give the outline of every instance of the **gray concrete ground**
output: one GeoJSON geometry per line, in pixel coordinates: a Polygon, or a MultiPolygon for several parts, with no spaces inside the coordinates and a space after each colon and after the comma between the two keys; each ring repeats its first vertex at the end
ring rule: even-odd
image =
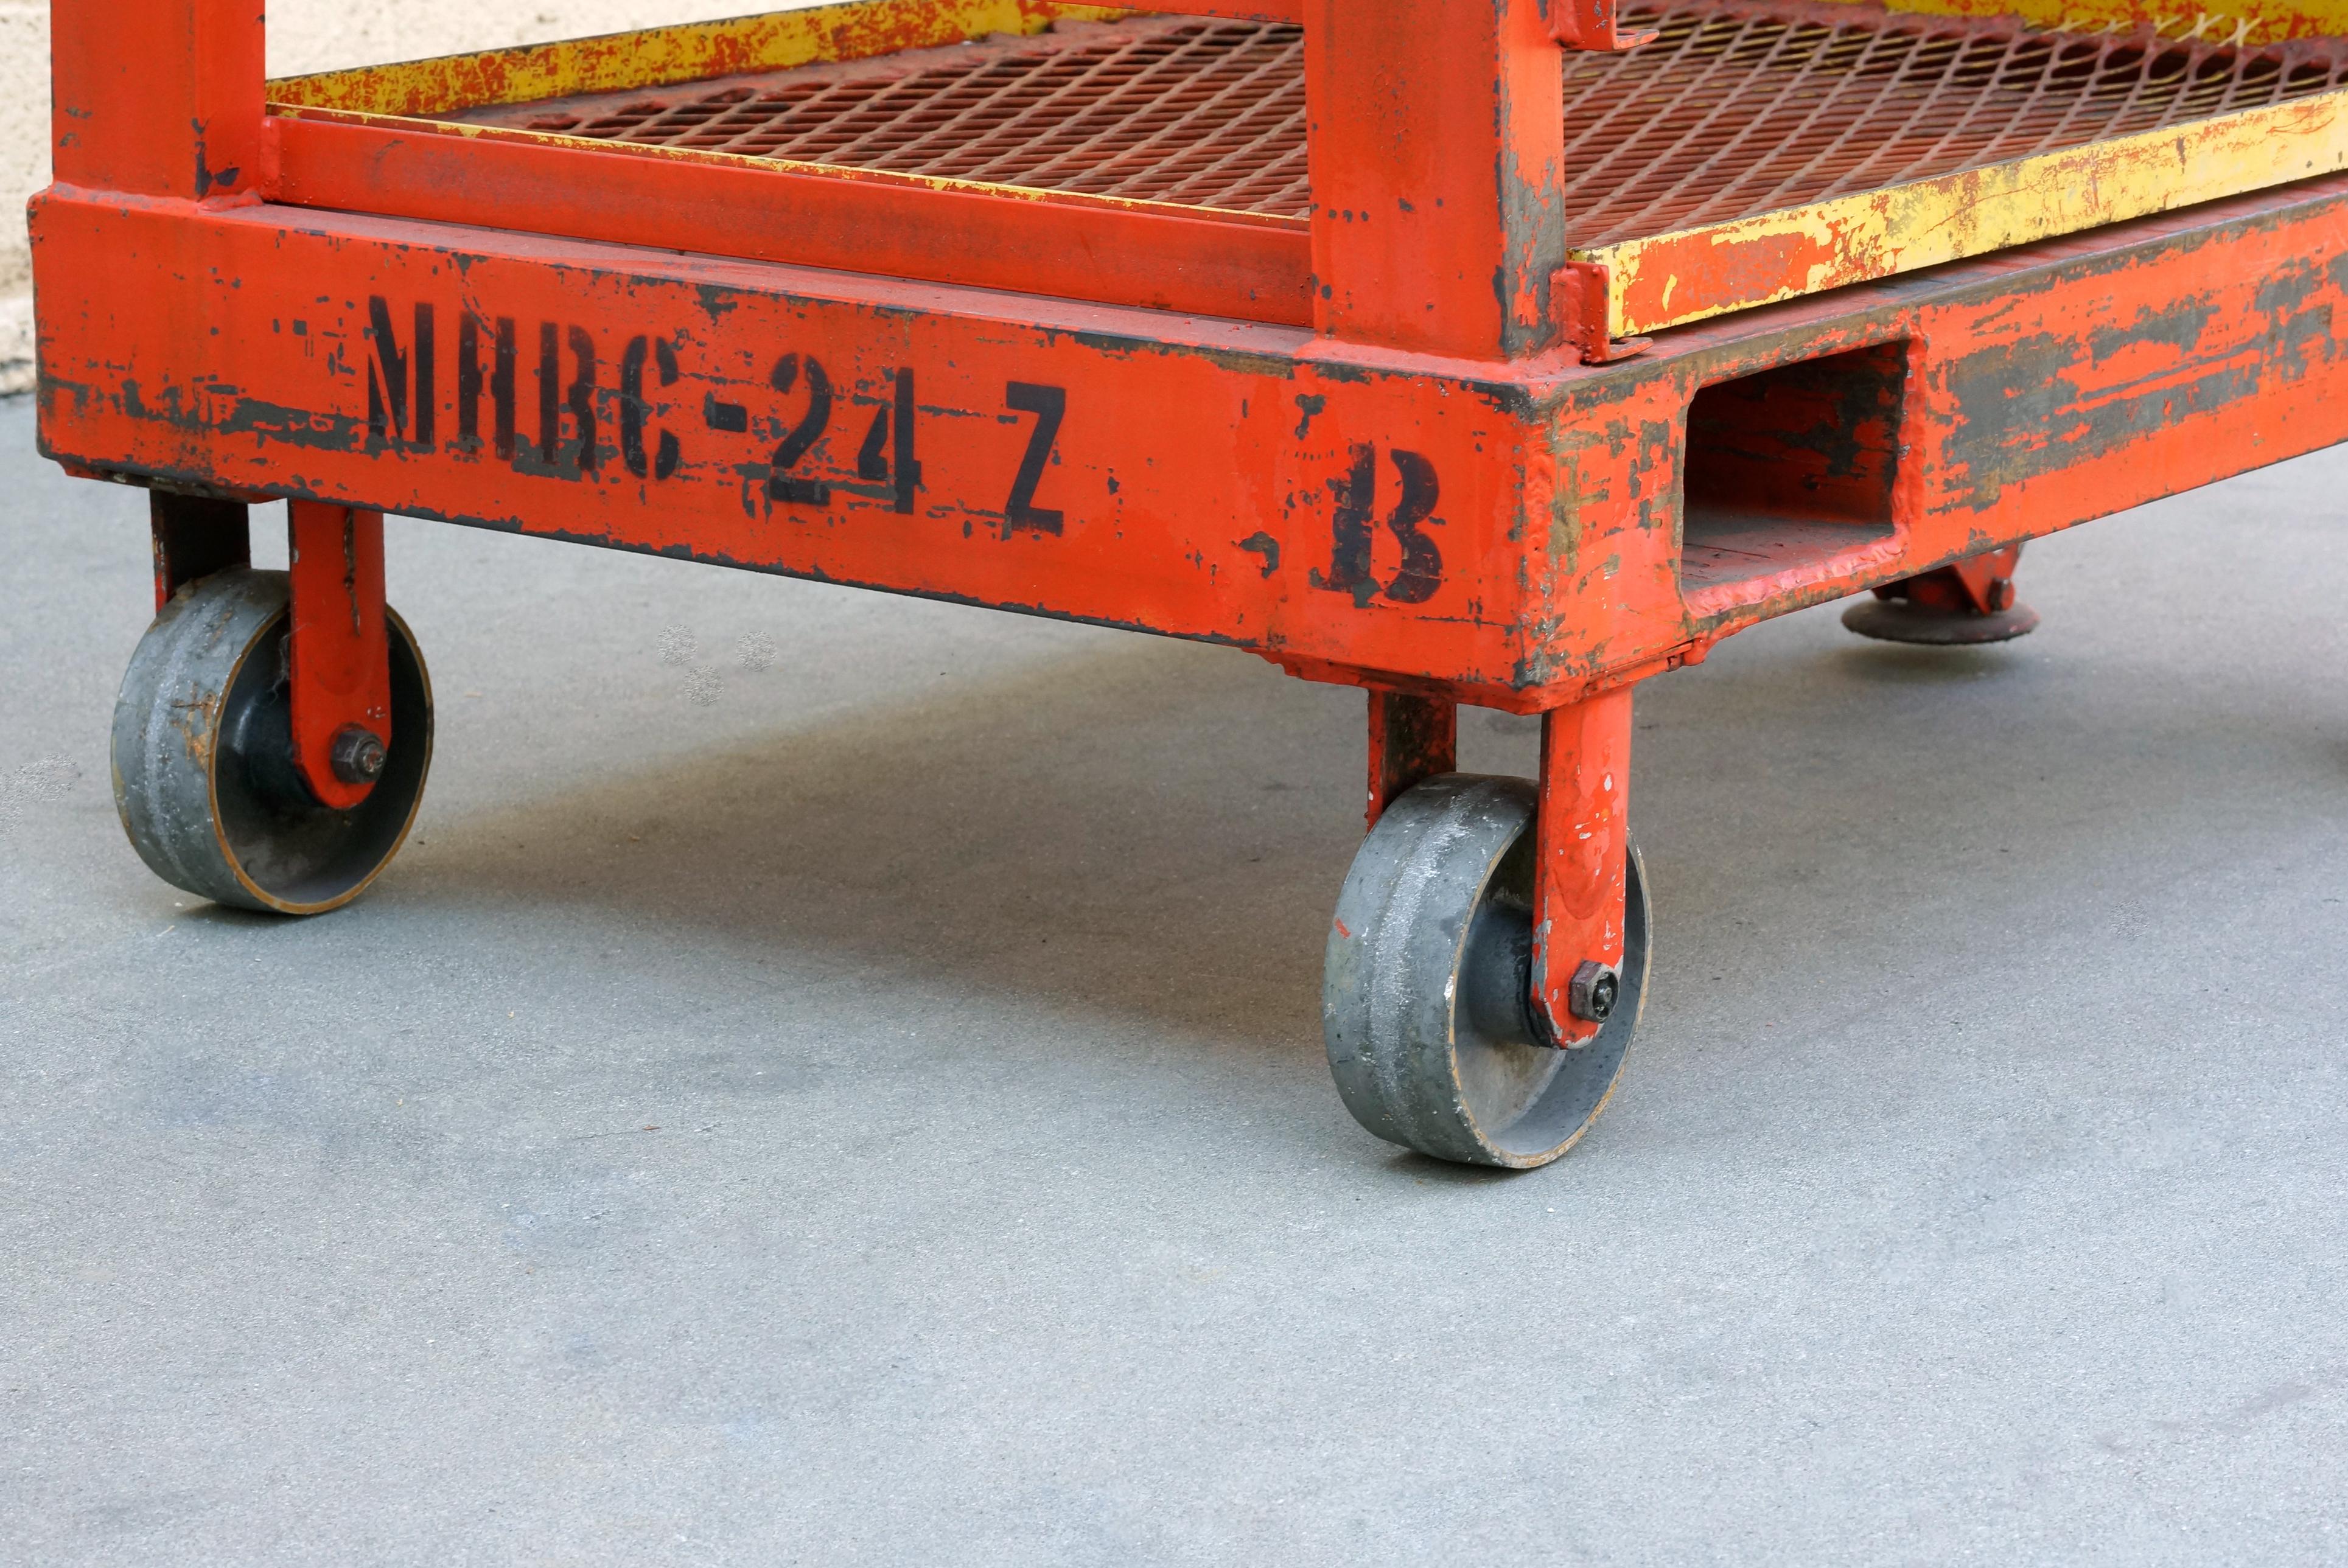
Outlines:
{"type": "MultiPolygon", "coordinates": [[[[1354,844],[1361,702],[1231,652],[407,522],[392,525],[394,593],[433,661],[442,729],[418,838],[360,906],[294,925],[199,906],[148,876],[115,825],[105,748],[113,688],[146,617],[140,499],[36,463],[25,405],[0,407],[0,523],[12,593],[0,622],[0,1559],[14,1563],[2319,1563],[2348,1559],[2348,453],[2302,460],[2034,547],[2024,581],[2045,627],[2011,649],[1932,653],[1859,643],[1824,610],[1759,629],[1643,695],[1635,815],[1657,892],[1656,986],[1625,1090],[1591,1140],[1554,1169],[1504,1178],[1406,1157],[1355,1128],[1325,1080],[1315,1009],[1323,927],[1354,844]]],[[[1470,714],[1470,765],[1528,766],[1524,722],[1470,714]]]]}

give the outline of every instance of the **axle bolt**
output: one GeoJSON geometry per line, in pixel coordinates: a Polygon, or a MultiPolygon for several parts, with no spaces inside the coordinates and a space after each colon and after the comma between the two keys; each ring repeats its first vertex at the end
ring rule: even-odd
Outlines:
{"type": "Polygon", "coordinates": [[[331,753],[331,765],[335,777],[344,783],[352,784],[371,784],[380,775],[386,760],[386,750],[382,739],[358,724],[341,729],[334,738],[331,753]]]}
{"type": "Polygon", "coordinates": [[[1579,966],[1570,984],[1568,999],[1570,1009],[1575,1017],[1592,1023],[1603,1023],[1612,1012],[1618,999],[1620,984],[1618,973],[1613,967],[1591,959],[1579,966]]]}

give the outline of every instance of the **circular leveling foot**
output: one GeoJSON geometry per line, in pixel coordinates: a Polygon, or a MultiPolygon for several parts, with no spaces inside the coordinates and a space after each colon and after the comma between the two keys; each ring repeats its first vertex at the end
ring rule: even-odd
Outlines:
{"type": "Polygon", "coordinates": [[[1999,610],[1984,613],[1949,610],[1901,599],[1881,599],[1869,596],[1845,609],[1841,620],[1847,630],[1872,639],[1900,643],[1941,646],[1981,644],[2008,641],[2025,635],[2040,624],[2037,612],[2016,601],[1999,610]]]}

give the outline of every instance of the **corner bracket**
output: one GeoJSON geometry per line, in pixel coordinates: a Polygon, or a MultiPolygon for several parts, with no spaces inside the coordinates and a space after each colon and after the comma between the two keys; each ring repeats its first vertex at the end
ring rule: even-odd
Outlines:
{"type": "Polygon", "coordinates": [[[1611,279],[1609,268],[1602,262],[1570,261],[1552,275],[1552,306],[1564,336],[1580,349],[1584,364],[1605,364],[1636,355],[1651,346],[1652,339],[1642,337],[1614,339],[1609,336],[1610,320],[1611,279]]]}
{"type": "Polygon", "coordinates": [[[1590,52],[1616,52],[1631,49],[1653,41],[1660,36],[1656,30],[1620,31],[1618,0],[1551,0],[1550,20],[1552,36],[1564,47],[1590,52]]]}

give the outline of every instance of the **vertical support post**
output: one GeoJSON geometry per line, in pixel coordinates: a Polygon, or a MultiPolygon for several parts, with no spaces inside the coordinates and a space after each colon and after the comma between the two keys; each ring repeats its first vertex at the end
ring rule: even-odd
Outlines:
{"type": "Polygon", "coordinates": [[[149,492],[156,605],[159,614],[180,587],[222,569],[248,566],[251,561],[249,508],[244,503],[149,492]]]}
{"type": "Polygon", "coordinates": [[[1375,687],[1368,692],[1369,775],[1366,821],[1372,827],[1393,800],[1423,779],[1457,771],[1457,705],[1449,701],[1375,687]]]}
{"type": "Polygon", "coordinates": [[[1324,334],[1364,344],[1488,360],[1523,357],[1550,348],[1560,335],[1549,302],[1552,277],[1566,261],[1562,55],[1541,0],[1305,0],[1305,52],[1316,327],[1324,334]]]}
{"type": "Polygon", "coordinates": [[[348,810],[366,798],[386,760],[391,739],[389,649],[386,610],[383,519],[381,512],[297,500],[289,502],[291,724],[295,764],[304,783],[323,805],[348,810]]]}
{"type": "MultiPolygon", "coordinates": [[[[1589,1017],[1586,994],[1592,981],[1619,971],[1623,957],[1628,848],[1627,790],[1632,726],[1632,689],[1626,685],[1544,714],[1533,922],[1532,986],[1534,1016],[1559,1046],[1581,1045],[1596,1036],[1601,1020],[1589,1017]]],[[[1612,988],[1608,986],[1603,1005],[1611,1006],[1612,988]]]]}
{"type": "Polygon", "coordinates": [[[60,183],[89,189],[196,200],[263,188],[273,180],[263,117],[265,63],[263,0],[52,0],[54,173],[60,183]]]}

